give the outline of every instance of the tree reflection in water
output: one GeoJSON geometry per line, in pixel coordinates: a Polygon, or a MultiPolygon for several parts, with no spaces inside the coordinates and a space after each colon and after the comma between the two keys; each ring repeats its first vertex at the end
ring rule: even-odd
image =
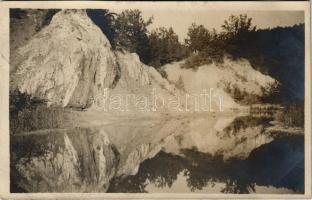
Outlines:
{"type": "Polygon", "coordinates": [[[181,150],[181,155],[174,155],[162,151],[153,158],[145,161],[140,165],[138,174],[132,176],[115,178],[112,182],[108,192],[147,192],[146,188],[149,183],[159,188],[171,188],[174,182],[178,180],[178,175],[181,174],[186,178],[186,184],[191,191],[201,190],[209,185],[213,187],[215,183],[220,182],[224,183],[226,187],[221,190],[222,193],[245,193],[256,192],[255,186],[272,186],[276,188],[287,188],[297,192],[304,193],[304,139],[301,135],[283,137],[279,138],[268,144],[263,145],[259,148],[254,150],[247,159],[243,160],[235,159],[224,161],[222,156],[218,155],[213,156],[209,154],[200,152],[195,148],[181,150]]]}
{"type": "Polygon", "coordinates": [[[237,135],[239,132],[244,131],[248,128],[256,127],[260,127],[264,130],[266,127],[270,126],[270,121],[272,121],[272,118],[264,117],[259,117],[245,116],[242,116],[235,118],[234,121],[221,132],[219,133],[221,138],[229,137],[237,135]]]}

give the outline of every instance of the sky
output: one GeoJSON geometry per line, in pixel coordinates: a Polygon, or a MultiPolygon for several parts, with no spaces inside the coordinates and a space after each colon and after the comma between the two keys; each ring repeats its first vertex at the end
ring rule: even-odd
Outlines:
{"type": "MultiPolygon", "coordinates": [[[[229,11],[222,10],[188,9],[189,10],[173,9],[168,10],[162,9],[141,9],[143,18],[147,20],[149,17],[153,16],[153,23],[148,28],[149,32],[150,31],[158,27],[165,27],[167,28],[172,27],[179,37],[179,40],[182,41],[186,38],[188,29],[192,23],[201,24],[210,30],[214,28],[218,31],[221,31],[221,26],[228,17],[232,14],[236,15],[243,14],[247,14],[247,16],[252,18],[252,24],[257,26],[258,29],[271,28],[279,26],[283,27],[286,26],[292,26],[300,23],[304,23],[304,11],[239,11],[227,10],[229,11]]],[[[113,11],[118,13],[122,10],[115,10],[113,11]]]]}

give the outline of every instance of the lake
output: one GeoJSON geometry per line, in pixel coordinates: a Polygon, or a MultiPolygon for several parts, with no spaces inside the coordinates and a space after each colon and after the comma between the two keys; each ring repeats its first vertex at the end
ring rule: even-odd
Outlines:
{"type": "Polygon", "coordinates": [[[88,126],[65,129],[42,130],[11,136],[11,192],[47,192],[51,191],[66,192],[76,191],[91,192],[159,193],[186,193],[190,192],[213,193],[260,193],[264,194],[281,193],[304,193],[304,132],[293,132],[286,128],[282,130],[272,128],[277,127],[272,118],[262,117],[256,117],[227,113],[171,115],[165,114],[159,116],[151,115],[125,116],[93,117],[94,113],[86,113],[83,119],[99,119],[88,126]]]}
{"type": "MultiPolygon", "coordinates": [[[[208,137],[212,131],[225,141],[230,138],[238,137],[247,133],[257,133],[269,137],[265,131],[270,125],[272,119],[246,116],[241,117],[237,117],[225,127],[219,128],[220,131],[215,132],[218,127],[216,122],[214,128],[205,132],[196,132],[195,128],[193,133],[179,135],[172,141],[167,143],[156,156],[141,163],[137,174],[124,177],[118,177],[113,179],[109,188],[108,192],[134,192],[163,193],[167,192],[174,193],[200,192],[207,193],[304,193],[304,135],[276,135],[272,136],[272,141],[264,142],[259,147],[255,146],[247,157],[240,153],[234,154],[218,151],[221,153],[211,151],[214,145],[223,145],[219,143],[213,144],[210,142],[215,138],[208,137]]],[[[249,151],[248,144],[243,145],[247,152],[249,151]]],[[[251,143],[247,136],[245,141],[251,143]]],[[[230,150],[238,152],[235,147],[230,150]]],[[[241,146],[241,142],[235,146],[241,146]]]]}

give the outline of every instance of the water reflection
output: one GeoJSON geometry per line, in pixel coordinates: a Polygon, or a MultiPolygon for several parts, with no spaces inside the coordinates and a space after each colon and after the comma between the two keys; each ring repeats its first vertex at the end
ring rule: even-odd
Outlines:
{"type": "Polygon", "coordinates": [[[245,131],[247,128],[260,126],[262,129],[263,131],[266,127],[270,126],[270,122],[272,121],[272,118],[265,117],[261,117],[243,116],[239,116],[241,117],[236,117],[227,127],[222,130],[223,136],[224,137],[229,137],[237,135],[237,133],[242,132],[240,131],[245,131]]]}
{"type": "Polygon", "coordinates": [[[237,117],[233,116],[220,116],[214,120],[210,118],[194,118],[188,126],[187,131],[167,137],[163,146],[164,151],[172,154],[179,155],[182,148],[183,149],[190,149],[194,147],[200,152],[212,154],[222,154],[226,160],[227,158],[236,157],[246,158],[252,150],[262,145],[273,141],[273,137],[265,132],[265,129],[272,124],[270,124],[271,119],[246,116],[241,116],[237,117]]]}
{"type": "MultiPolygon", "coordinates": [[[[171,144],[180,147],[179,152],[173,151],[168,146],[158,153],[154,158],[146,160],[140,165],[139,171],[135,176],[120,177],[113,179],[108,192],[133,192],[137,193],[142,192],[211,192],[234,193],[246,193],[259,192],[257,188],[264,186],[268,188],[260,190],[264,193],[272,193],[274,188],[285,188],[289,190],[282,190],[287,193],[291,192],[304,193],[304,139],[303,135],[298,135],[279,137],[273,141],[254,149],[247,158],[241,159],[235,158],[227,159],[221,154],[212,154],[204,150],[202,142],[198,147],[195,142],[191,148],[190,145],[183,145],[189,137],[184,135],[178,135],[174,137],[177,144],[171,144]]],[[[223,131],[218,131],[218,137],[225,139],[230,137],[234,137],[247,129],[261,129],[263,132],[267,126],[269,126],[270,119],[264,118],[239,117],[235,119],[227,126],[222,128],[223,131]]]]}

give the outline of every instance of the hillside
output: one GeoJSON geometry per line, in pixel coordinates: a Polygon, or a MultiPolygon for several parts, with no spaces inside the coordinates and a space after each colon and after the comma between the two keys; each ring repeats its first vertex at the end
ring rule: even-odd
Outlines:
{"type": "Polygon", "coordinates": [[[302,103],[304,99],[305,53],[305,25],[302,21],[302,23],[284,27],[279,26],[265,29],[260,29],[250,30],[249,32],[238,35],[230,40],[226,48],[227,53],[231,55],[235,58],[244,58],[249,61],[253,68],[276,79],[281,84],[276,94],[265,99],[266,102],[271,103],[281,103],[285,104],[298,102],[302,103]]]}
{"type": "MultiPolygon", "coordinates": [[[[213,88],[216,95],[222,97],[225,108],[239,107],[240,102],[232,95],[239,90],[241,96],[248,94],[260,97],[268,93],[276,83],[271,77],[263,75],[251,67],[248,61],[244,60],[233,61],[226,58],[224,64],[200,67],[197,72],[180,68],[178,63],[168,64],[163,67],[168,74],[168,80],[164,79],[154,68],[143,64],[137,54],[122,50],[112,50],[110,43],[99,27],[93,23],[84,10],[64,10],[53,15],[52,20],[36,33],[30,32],[34,35],[27,41],[23,41],[24,45],[17,47],[21,42],[14,42],[17,35],[13,35],[11,39],[14,47],[11,51],[15,58],[11,63],[11,85],[11,89],[17,88],[21,91],[48,101],[49,105],[57,105],[81,108],[91,107],[92,100],[103,93],[106,88],[110,89],[110,94],[128,94],[143,95],[149,98],[148,107],[151,107],[152,90],[156,90],[158,94],[168,100],[180,96],[182,104],[186,102],[182,96],[186,93],[197,95],[204,89],[209,90],[213,88]],[[176,87],[176,83],[181,76],[185,88],[176,87]]],[[[212,100],[212,105],[217,106],[221,101],[217,98],[212,100]]],[[[135,103],[131,102],[129,107],[133,108],[135,103]]],[[[190,106],[194,106],[194,102],[190,102],[190,106]]]]}
{"type": "Polygon", "coordinates": [[[197,70],[181,68],[183,61],[165,65],[163,68],[166,72],[168,76],[168,81],[179,84],[183,83],[184,89],[189,93],[200,93],[204,90],[212,90],[216,92],[216,94],[221,94],[224,99],[224,105],[225,107],[241,103],[237,98],[238,95],[245,95],[245,97],[255,98],[249,100],[250,103],[260,97],[262,97],[270,93],[274,87],[278,87],[278,82],[270,76],[265,75],[254,69],[246,59],[234,60],[225,57],[223,63],[215,64],[215,63],[200,66],[197,70]]]}
{"type": "Polygon", "coordinates": [[[273,77],[280,82],[281,86],[279,94],[274,100],[278,102],[284,102],[303,101],[304,97],[304,82],[305,66],[304,62],[305,58],[305,48],[304,23],[290,27],[278,27],[270,29],[259,30],[252,35],[249,42],[241,46],[241,55],[250,61],[250,62],[254,68],[273,77]]]}

